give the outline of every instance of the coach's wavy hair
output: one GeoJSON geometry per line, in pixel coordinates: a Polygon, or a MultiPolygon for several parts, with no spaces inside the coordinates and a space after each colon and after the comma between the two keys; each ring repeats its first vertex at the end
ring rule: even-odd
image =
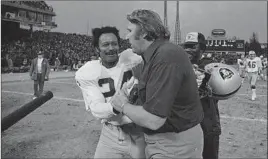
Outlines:
{"type": "Polygon", "coordinates": [[[107,27],[97,28],[92,29],[93,41],[93,45],[95,48],[99,48],[99,39],[102,34],[108,33],[112,33],[116,36],[118,41],[118,45],[120,46],[120,40],[119,31],[116,27],[106,26],[107,27]]]}
{"type": "Polygon", "coordinates": [[[142,9],[137,9],[139,10],[134,10],[131,14],[127,15],[127,19],[132,23],[138,25],[140,28],[141,29],[139,33],[141,34],[145,34],[147,35],[143,38],[149,41],[151,41],[162,38],[169,40],[170,38],[170,33],[168,29],[164,25],[159,15],[155,12],[150,10],[142,9]]]}

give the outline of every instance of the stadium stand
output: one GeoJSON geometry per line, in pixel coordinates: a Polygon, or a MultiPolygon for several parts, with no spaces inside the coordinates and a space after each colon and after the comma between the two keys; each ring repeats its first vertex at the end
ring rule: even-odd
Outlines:
{"type": "MultiPolygon", "coordinates": [[[[71,70],[73,68],[73,64],[77,64],[80,60],[83,63],[90,60],[92,56],[97,56],[92,45],[92,38],[91,36],[76,34],[70,34],[55,32],[34,31],[31,36],[30,31],[21,29],[19,33],[16,37],[11,38],[7,36],[2,37],[1,60],[2,58],[2,73],[6,73],[11,71],[8,65],[8,60],[10,59],[12,60],[14,69],[12,70],[15,72],[23,72],[28,70],[26,69],[21,70],[17,68],[22,68],[24,59],[27,59],[27,64],[25,65],[30,65],[30,61],[36,56],[36,52],[41,49],[45,52],[45,56],[49,59],[51,65],[53,66],[55,61],[56,57],[58,57],[62,65],[62,69],[67,69],[68,65],[71,70]],[[7,53],[9,55],[9,59],[6,58],[7,53]]],[[[128,41],[121,39],[121,51],[130,47],[128,41]]]]}

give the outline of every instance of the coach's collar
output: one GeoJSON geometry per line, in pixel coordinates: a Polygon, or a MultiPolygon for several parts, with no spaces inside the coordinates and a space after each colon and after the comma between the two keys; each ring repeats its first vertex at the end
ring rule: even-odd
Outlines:
{"type": "Polygon", "coordinates": [[[143,58],[146,63],[149,62],[149,61],[155,52],[159,47],[160,46],[164,43],[165,43],[166,40],[164,39],[158,39],[154,41],[147,49],[142,56],[143,56],[143,58]]]}

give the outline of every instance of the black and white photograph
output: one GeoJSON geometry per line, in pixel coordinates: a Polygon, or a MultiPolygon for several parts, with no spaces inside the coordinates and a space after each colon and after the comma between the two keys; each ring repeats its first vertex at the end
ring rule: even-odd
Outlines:
{"type": "Polygon", "coordinates": [[[188,159],[258,158],[263,159],[267,158],[267,71],[268,1],[96,1],[59,1],[55,0],[41,1],[12,1],[1,1],[1,159],[18,158],[69,158],[116,159],[188,159]]]}

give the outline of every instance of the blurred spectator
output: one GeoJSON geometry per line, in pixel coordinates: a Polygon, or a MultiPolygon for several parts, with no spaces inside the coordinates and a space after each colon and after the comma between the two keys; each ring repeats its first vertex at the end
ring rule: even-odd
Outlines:
{"type": "Polygon", "coordinates": [[[222,57],[220,63],[226,64],[225,63],[225,59],[223,58],[222,57]]]}
{"type": "Polygon", "coordinates": [[[13,65],[13,61],[9,56],[9,54],[6,54],[6,60],[8,65],[8,69],[9,73],[13,73],[13,68],[14,70],[13,65]]]}
{"type": "Polygon", "coordinates": [[[78,68],[82,67],[83,65],[82,61],[80,59],[78,62],[78,68]]]}
{"type": "Polygon", "coordinates": [[[60,59],[59,61],[58,56],[55,61],[55,64],[54,71],[58,71],[59,67],[61,64],[60,59]]]}
{"type": "Polygon", "coordinates": [[[2,68],[7,67],[8,67],[8,63],[6,58],[1,57],[1,66],[2,68]]]}
{"type": "Polygon", "coordinates": [[[76,71],[79,69],[78,65],[78,61],[76,59],[73,64],[73,70],[76,71]]]}
{"type": "Polygon", "coordinates": [[[27,58],[28,57],[24,57],[22,64],[22,66],[20,68],[20,72],[27,72],[30,68],[27,58]]]}
{"type": "Polygon", "coordinates": [[[44,59],[44,53],[43,51],[39,51],[37,54],[37,58],[36,58],[32,60],[30,69],[29,73],[30,77],[34,82],[34,95],[33,99],[34,99],[40,96],[43,92],[44,82],[49,80],[50,66],[48,61],[45,57],[44,59]]]}

